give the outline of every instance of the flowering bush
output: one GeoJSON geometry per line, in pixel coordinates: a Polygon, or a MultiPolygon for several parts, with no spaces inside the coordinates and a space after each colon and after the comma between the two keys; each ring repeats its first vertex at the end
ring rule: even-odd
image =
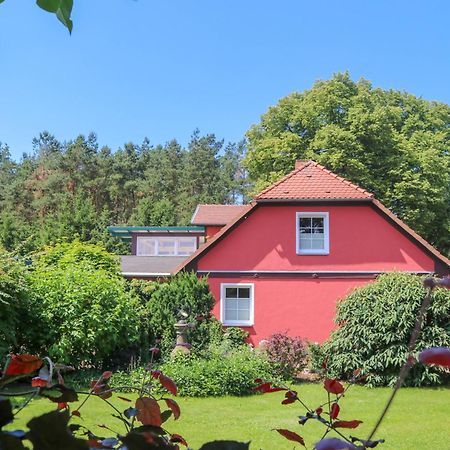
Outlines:
{"type": "Polygon", "coordinates": [[[305,344],[301,338],[288,336],[287,333],[275,333],[266,340],[265,339],[263,347],[267,355],[269,360],[274,366],[276,373],[285,380],[291,379],[306,366],[306,358],[307,354],[305,344]]]}

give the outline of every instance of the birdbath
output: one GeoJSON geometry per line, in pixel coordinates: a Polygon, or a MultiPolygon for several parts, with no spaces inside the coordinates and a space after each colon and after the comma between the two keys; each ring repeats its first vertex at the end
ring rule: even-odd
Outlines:
{"type": "Polygon", "coordinates": [[[177,323],[176,322],[174,326],[176,333],[176,344],[174,348],[171,353],[172,357],[173,356],[179,353],[183,353],[186,354],[190,352],[190,345],[187,340],[187,333],[188,329],[192,328],[193,324],[187,322],[188,315],[185,311],[181,310],[179,313],[180,318],[177,323]]]}

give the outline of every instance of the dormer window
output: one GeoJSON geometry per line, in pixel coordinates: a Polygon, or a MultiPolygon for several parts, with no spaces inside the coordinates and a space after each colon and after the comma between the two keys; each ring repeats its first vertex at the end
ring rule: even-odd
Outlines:
{"type": "Polygon", "coordinates": [[[329,254],[329,214],[326,212],[298,212],[296,215],[296,250],[298,255],[325,255],[329,254]]]}

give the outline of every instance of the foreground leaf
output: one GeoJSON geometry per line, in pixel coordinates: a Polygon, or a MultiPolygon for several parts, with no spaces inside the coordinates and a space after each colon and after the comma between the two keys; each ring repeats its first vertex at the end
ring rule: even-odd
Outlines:
{"type": "Polygon", "coordinates": [[[171,410],[173,414],[174,418],[174,420],[176,420],[180,417],[181,413],[180,407],[179,406],[176,401],[175,401],[172,399],[166,398],[162,399],[165,401],[167,405],[171,410]]]}
{"type": "Polygon", "coordinates": [[[343,393],[345,389],[343,385],[340,382],[335,379],[330,379],[326,378],[324,382],[324,387],[327,392],[334,394],[339,394],[343,393]]]}
{"type": "Polygon", "coordinates": [[[340,411],[340,407],[338,403],[333,403],[330,410],[330,418],[334,420],[335,419],[338,417],[340,411]]]}
{"type": "Polygon", "coordinates": [[[249,444],[251,443],[244,443],[236,441],[213,441],[203,445],[199,450],[248,450],[249,448],[249,444]]]}
{"type": "Polygon", "coordinates": [[[355,420],[349,421],[339,420],[341,421],[335,421],[332,425],[333,428],[347,428],[351,429],[356,428],[363,422],[359,420],[355,420]]]}
{"type": "Polygon", "coordinates": [[[89,450],[87,442],[77,438],[70,434],[67,426],[70,416],[68,412],[53,411],[32,419],[27,425],[30,430],[28,437],[33,444],[33,450],[89,450]]]}
{"type": "Polygon", "coordinates": [[[162,421],[160,407],[158,403],[155,399],[148,397],[139,397],[136,402],[136,408],[138,411],[136,417],[143,425],[149,425],[159,427],[162,425],[162,421]]]}
{"type": "Polygon", "coordinates": [[[45,397],[56,403],[62,403],[73,402],[78,401],[78,396],[75,390],[74,390],[63,385],[58,384],[48,388],[45,387],[41,388],[39,392],[41,396],[45,397]]]}
{"type": "Polygon", "coordinates": [[[43,365],[43,361],[39,357],[32,355],[27,354],[17,355],[14,354],[10,356],[10,360],[5,372],[5,375],[10,376],[27,374],[32,373],[36,371],[43,365]]]}
{"type": "Polygon", "coordinates": [[[305,444],[304,440],[301,436],[296,433],[286,429],[276,429],[277,432],[287,439],[291,441],[297,442],[304,446],[305,446],[305,444]]]}
{"type": "Polygon", "coordinates": [[[423,351],[419,354],[419,361],[424,364],[430,365],[434,364],[435,365],[439,365],[445,367],[450,368],[450,348],[444,347],[433,347],[435,348],[430,348],[423,351]]]}
{"type": "Polygon", "coordinates": [[[329,438],[327,439],[323,439],[315,444],[314,450],[356,450],[357,448],[356,446],[348,442],[335,438],[329,438]]]}

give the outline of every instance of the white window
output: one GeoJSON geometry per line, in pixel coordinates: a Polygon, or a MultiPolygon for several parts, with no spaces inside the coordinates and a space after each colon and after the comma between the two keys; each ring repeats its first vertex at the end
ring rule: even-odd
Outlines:
{"type": "Polygon", "coordinates": [[[298,212],[296,215],[296,245],[297,254],[302,255],[324,255],[329,254],[329,214],[326,212],[298,212]]]}
{"type": "Polygon", "coordinates": [[[169,237],[163,237],[157,236],[153,237],[141,236],[137,236],[137,242],[136,255],[141,256],[186,256],[192,254],[197,249],[197,238],[192,236],[186,237],[179,236],[169,237]]]}
{"type": "Polygon", "coordinates": [[[251,326],[254,322],[254,284],[237,284],[221,283],[221,320],[224,325],[251,326]]]}

